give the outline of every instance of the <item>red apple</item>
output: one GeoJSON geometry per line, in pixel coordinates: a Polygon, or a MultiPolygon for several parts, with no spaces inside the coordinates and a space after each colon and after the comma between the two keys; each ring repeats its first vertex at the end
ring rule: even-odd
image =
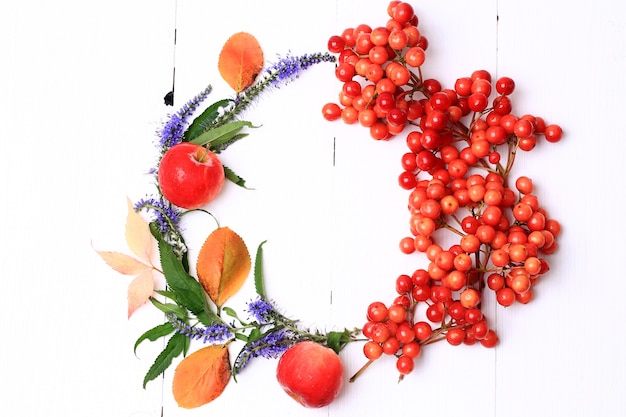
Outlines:
{"type": "Polygon", "coordinates": [[[304,341],[296,344],[285,351],[279,360],[277,368],[277,380],[285,392],[305,407],[318,408],[328,405],[337,397],[341,390],[344,380],[344,368],[339,356],[335,351],[320,344],[310,341],[304,341]]]}
{"type": "Polygon", "coordinates": [[[158,172],[158,180],[160,189],[166,199],[176,206],[187,209],[196,209],[204,206],[217,197],[223,186],[225,179],[224,169],[216,154],[199,145],[187,142],[183,142],[172,147],[167,151],[161,160],[158,172]]]}

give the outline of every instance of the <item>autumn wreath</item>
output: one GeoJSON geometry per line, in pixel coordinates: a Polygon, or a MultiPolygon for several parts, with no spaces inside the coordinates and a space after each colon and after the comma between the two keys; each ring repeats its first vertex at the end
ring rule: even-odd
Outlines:
{"type": "Polygon", "coordinates": [[[359,331],[321,332],[300,328],[298,321],[284,316],[266,294],[263,280],[262,243],[257,249],[254,260],[254,285],[258,296],[246,306],[245,315],[225,305],[226,301],[240,289],[252,271],[252,259],[244,240],[230,228],[219,225],[207,238],[200,250],[195,265],[196,277],[190,275],[188,249],[180,225],[181,217],[190,211],[201,210],[216,197],[227,180],[245,188],[245,180],[228,167],[222,165],[218,155],[233,143],[247,136],[245,129],[255,128],[250,122],[239,119],[240,115],[266,91],[291,81],[311,66],[325,62],[334,63],[337,59],[328,52],[286,57],[264,69],[264,55],[256,37],[241,31],[228,39],[219,55],[219,73],[236,93],[234,98],[223,99],[208,106],[198,116],[194,115],[212,91],[210,85],[170,116],[158,132],[159,162],[152,172],[158,185],[156,196],[129,201],[125,235],[128,246],[134,256],[114,251],[97,251],[107,264],[120,273],[134,277],[128,287],[128,318],[140,307],[148,303],[164,313],[166,321],[148,330],[137,339],[134,350],[143,342],[169,338],[165,346],[145,375],[144,386],[162,374],[178,356],[186,356],[176,367],[173,384],[174,396],[180,407],[194,408],[211,401],[220,395],[230,379],[236,377],[255,357],[278,358],[290,347],[300,342],[311,341],[339,352],[347,342],[354,341],[359,331]],[[234,340],[245,342],[231,365],[229,347],[234,340]],[[188,356],[192,339],[208,345],[188,356]],[[165,276],[166,288],[158,288],[153,274],[165,276]],[[154,262],[153,248],[158,247],[158,262],[154,262]],[[201,374],[205,374],[205,384],[197,384],[201,374]],[[149,214],[152,218],[148,222],[141,212],[149,214]],[[207,369],[212,376],[206,379],[207,369]]]}
{"type": "Polygon", "coordinates": [[[236,33],[225,43],[219,58],[219,72],[236,94],[205,107],[203,103],[212,90],[209,86],[168,118],[158,133],[159,162],[152,172],[158,185],[156,195],[128,203],[126,239],[134,257],[120,252],[97,251],[117,271],[134,277],[128,288],[128,316],[145,303],[163,312],[166,319],[140,336],[135,345],[168,337],[167,343],[145,375],[143,386],[163,373],[178,356],[185,356],[177,365],[173,380],[173,394],[180,407],[195,408],[218,398],[231,378],[236,378],[254,357],[279,358],[277,377],[284,390],[306,407],[320,407],[328,404],[340,393],[344,372],[338,354],[346,344],[361,340],[367,362],[351,381],[382,355],[395,356],[400,379],[413,371],[414,363],[425,346],[444,340],[453,345],[480,345],[493,348],[499,339],[481,308],[483,299],[491,290],[500,306],[529,303],[541,278],[550,269],[547,257],[557,251],[561,226],[539,202],[529,176],[510,177],[517,153],[533,151],[541,140],[552,143],[561,141],[562,128],[531,114],[516,116],[511,109],[515,82],[507,76],[493,80],[489,72],[481,69],[457,79],[450,88],[422,73],[429,41],[418,29],[418,19],[409,3],[392,0],[387,7],[388,20],[385,26],[356,25],[328,38],[328,52],[286,57],[265,68],[262,49],[252,34],[236,33]],[[256,127],[240,117],[268,89],[296,78],[302,72],[318,63],[334,63],[334,76],[342,85],[337,101],[323,105],[322,117],[365,127],[374,140],[390,140],[403,133],[408,149],[402,157],[398,184],[408,192],[409,233],[398,242],[402,253],[426,255],[427,264],[394,279],[398,296],[389,305],[377,300],[365,307],[367,320],[359,329],[325,332],[301,328],[298,321],[285,316],[266,294],[263,275],[263,242],[258,246],[253,260],[243,239],[230,228],[218,225],[201,247],[195,264],[196,276],[191,275],[186,242],[180,227],[180,217],[191,211],[205,211],[227,180],[244,187],[246,181],[220,162],[219,154],[256,127]],[[252,274],[257,296],[240,313],[225,304],[240,288],[252,274]],[[320,372],[313,359],[323,358],[325,378],[323,385],[303,384],[292,375],[306,373],[313,382],[320,372]],[[440,233],[452,233],[459,241],[446,247],[438,243],[440,233]],[[155,288],[154,273],[165,276],[165,288],[155,288]],[[189,354],[192,339],[208,345],[189,354]],[[244,344],[231,361],[230,354],[236,340],[244,344]],[[159,263],[153,262],[152,249],[156,240],[159,263]]]}

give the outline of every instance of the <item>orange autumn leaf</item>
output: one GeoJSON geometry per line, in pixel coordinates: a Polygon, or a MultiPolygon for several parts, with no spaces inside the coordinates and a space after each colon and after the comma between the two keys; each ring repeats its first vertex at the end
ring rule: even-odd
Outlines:
{"type": "Polygon", "coordinates": [[[219,56],[218,67],[220,73],[223,79],[238,93],[252,85],[258,75],[261,71],[264,63],[264,59],[263,52],[257,39],[251,34],[244,32],[239,32],[230,37],[225,43],[219,56]]]}
{"type": "Polygon", "coordinates": [[[128,246],[132,252],[145,262],[150,263],[151,261],[153,249],[153,238],[150,231],[148,223],[141,215],[134,210],[133,205],[130,199],[127,199],[128,211],[127,215],[125,236],[128,246]]]}
{"type": "Polygon", "coordinates": [[[196,268],[199,281],[213,302],[219,307],[241,288],[251,269],[251,260],[249,252],[241,237],[227,227],[221,227],[212,232],[205,241],[199,252],[196,268]]]}
{"type": "Polygon", "coordinates": [[[180,407],[189,409],[199,407],[212,401],[221,395],[230,380],[231,374],[228,348],[223,345],[212,345],[199,350],[182,360],[174,372],[172,391],[175,399],[180,407]]]}

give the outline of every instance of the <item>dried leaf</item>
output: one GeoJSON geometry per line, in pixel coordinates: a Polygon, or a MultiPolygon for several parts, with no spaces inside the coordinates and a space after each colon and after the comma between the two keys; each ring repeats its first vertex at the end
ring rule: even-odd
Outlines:
{"type": "Polygon", "coordinates": [[[128,210],[126,225],[126,239],[128,246],[132,252],[147,263],[151,262],[153,251],[153,237],[150,231],[148,222],[138,213],[134,210],[132,202],[127,198],[128,210]]]}
{"type": "Polygon", "coordinates": [[[196,267],[199,281],[213,302],[219,307],[241,288],[251,269],[251,261],[249,252],[241,237],[227,227],[221,227],[212,232],[208,237],[200,250],[196,267]]]}
{"type": "Polygon", "coordinates": [[[213,345],[201,349],[182,360],[176,369],[173,379],[173,396],[180,407],[189,409],[199,407],[212,401],[221,395],[230,380],[231,374],[228,348],[223,345],[213,345]]]}
{"type": "Polygon", "coordinates": [[[151,270],[152,267],[130,256],[123,253],[112,251],[95,251],[98,253],[108,265],[121,274],[130,275],[137,275],[147,270],[151,270]]]}
{"type": "Polygon", "coordinates": [[[238,93],[252,85],[257,76],[261,72],[264,62],[263,52],[257,39],[251,34],[244,32],[239,32],[230,37],[224,45],[219,57],[218,66],[219,71],[223,79],[238,93]]]}
{"type": "Polygon", "coordinates": [[[132,280],[128,288],[128,317],[130,318],[136,309],[140,307],[148,301],[154,292],[155,287],[152,272],[152,270],[146,270],[132,280]]]}

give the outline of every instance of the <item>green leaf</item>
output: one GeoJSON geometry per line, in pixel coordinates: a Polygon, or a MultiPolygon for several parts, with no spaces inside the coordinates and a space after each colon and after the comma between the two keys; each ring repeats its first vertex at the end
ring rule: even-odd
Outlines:
{"type": "Polygon", "coordinates": [[[134,346],[134,351],[135,355],[139,344],[145,340],[155,341],[162,337],[166,336],[174,331],[174,329],[170,323],[163,323],[143,333],[137,340],[134,346]]]}
{"type": "Polygon", "coordinates": [[[262,257],[263,253],[262,246],[268,241],[263,241],[258,246],[256,255],[255,259],[254,274],[254,278],[255,288],[257,293],[261,298],[266,299],[265,289],[264,285],[263,268],[263,262],[262,257]]]}
{"type": "Polygon", "coordinates": [[[260,329],[254,327],[248,336],[248,342],[250,343],[258,340],[262,337],[270,333],[273,329],[268,332],[264,334],[261,333],[260,329]]]}
{"type": "Polygon", "coordinates": [[[224,307],[226,306],[222,307],[222,311],[223,311],[229,316],[236,319],[239,323],[243,323],[243,322],[238,316],[235,310],[229,307],[224,307]]]}
{"type": "Polygon", "coordinates": [[[187,337],[185,337],[183,343],[183,356],[187,356],[191,342],[191,338],[187,337]]]}
{"type": "Polygon", "coordinates": [[[155,379],[165,371],[171,364],[173,359],[180,355],[184,351],[186,346],[188,346],[188,338],[181,334],[175,333],[169,340],[165,348],[158,356],[153,364],[148,371],[144,378],[143,387],[145,389],[148,382],[155,379]]]}
{"type": "Polygon", "coordinates": [[[228,307],[223,307],[222,310],[229,316],[234,318],[238,318],[237,314],[232,308],[228,307]]]}
{"type": "Polygon", "coordinates": [[[246,364],[250,359],[254,357],[252,344],[257,341],[264,336],[272,332],[275,329],[272,329],[262,335],[260,328],[253,328],[248,336],[246,336],[243,334],[236,334],[235,337],[240,340],[244,341],[246,343],[239,352],[234,364],[231,370],[231,373],[236,382],[236,375],[242,370],[241,366],[246,364]]]}
{"type": "Polygon", "coordinates": [[[204,290],[198,281],[188,274],[183,265],[182,261],[176,257],[171,246],[163,240],[159,239],[158,244],[160,255],[162,269],[167,283],[170,289],[176,296],[178,303],[196,315],[200,314],[206,308],[208,311],[208,306],[204,290]]]}
{"type": "Polygon", "coordinates": [[[235,135],[227,141],[221,142],[219,144],[211,143],[211,147],[210,148],[214,153],[218,154],[224,150],[229,146],[234,143],[250,135],[247,133],[240,133],[235,135]]]}
{"type": "Polygon", "coordinates": [[[158,308],[158,309],[166,314],[173,314],[177,317],[181,319],[186,319],[187,315],[187,309],[176,304],[170,303],[162,303],[151,296],[150,300],[154,306],[158,308]]]}
{"type": "MultiPolygon", "coordinates": [[[[221,321],[220,317],[216,313],[209,309],[205,308],[206,309],[195,315],[198,320],[203,324],[208,326],[221,321]]],[[[178,298],[174,292],[165,290],[156,290],[155,292],[168,298],[176,303],[180,308],[186,312],[188,311],[178,300],[178,298]]],[[[185,314],[184,316],[178,316],[179,318],[184,319],[189,315],[185,314]]]]}
{"type": "Polygon", "coordinates": [[[165,297],[171,300],[176,303],[177,303],[176,295],[173,291],[165,290],[155,290],[156,293],[165,297]]]}
{"type": "Polygon", "coordinates": [[[242,341],[246,342],[250,339],[245,334],[239,333],[235,333],[235,338],[242,341]]]}
{"type": "Polygon", "coordinates": [[[209,309],[206,309],[200,313],[196,315],[196,318],[203,324],[207,326],[209,326],[218,322],[223,322],[220,318],[216,313],[209,309]]]}
{"type": "MultiPolygon", "coordinates": [[[[164,240],[163,236],[159,230],[159,226],[156,220],[149,223],[150,230],[155,239],[159,242],[164,240]]],[[[185,252],[180,260],[182,264],[185,271],[188,272],[189,270],[188,254],[189,253],[185,252]]],[[[178,235],[179,238],[183,244],[185,243],[181,235],[178,235]]]]}
{"type": "Polygon", "coordinates": [[[327,340],[328,346],[332,349],[338,354],[348,343],[352,341],[350,332],[346,329],[342,332],[329,332],[327,335],[327,340]]]}
{"type": "Polygon", "coordinates": [[[184,141],[191,141],[203,133],[208,125],[219,115],[220,108],[226,107],[233,99],[223,99],[211,105],[199,115],[195,118],[184,134],[184,141]]]}
{"type": "Polygon", "coordinates": [[[189,142],[201,145],[206,145],[220,147],[218,146],[229,141],[245,127],[254,127],[250,121],[234,121],[213,129],[206,131],[189,142]]]}
{"type": "Polygon", "coordinates": [[[225,166],[223,166],[225,174],[226,179],[241,187],[246,189],[250,189],[251,188],[246,187],[244,179],[236,174],[233,170],[225,166]]]}

